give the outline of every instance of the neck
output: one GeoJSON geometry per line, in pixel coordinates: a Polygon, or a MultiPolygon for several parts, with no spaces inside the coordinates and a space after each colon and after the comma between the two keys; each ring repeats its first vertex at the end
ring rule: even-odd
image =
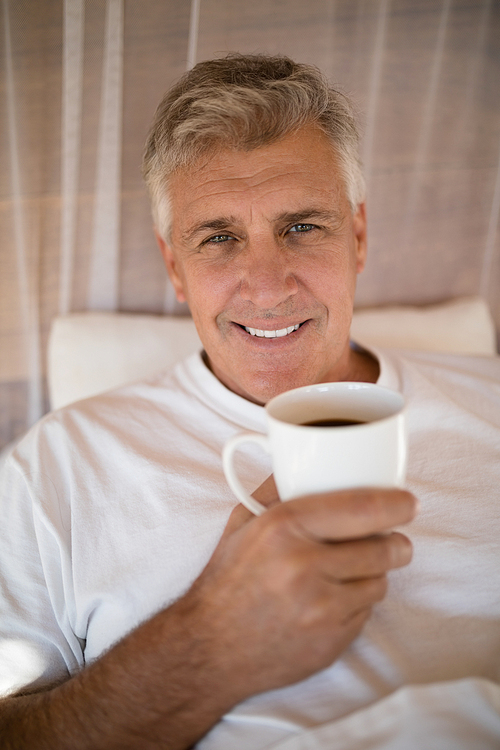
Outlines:
{"type": "Polygon", "coordinates": [[[356,345],[350,352],[350,364],[348,374],[344,380],[351,381],[376,383],[380,374],[380,368],[378,360],[368,351],[356,345]]]}

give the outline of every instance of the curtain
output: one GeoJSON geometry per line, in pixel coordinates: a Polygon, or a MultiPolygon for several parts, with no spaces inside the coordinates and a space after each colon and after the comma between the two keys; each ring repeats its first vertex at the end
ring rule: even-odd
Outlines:
{"type": "Polygon", "coordinates": [[[496,0],[307,0],[108,0],[1,0],[0,211],[0,448],[19,436],[48,410],[45,371],[47,339],[53,317],[73,311],[106,310],[183,314],[187,311],[176,303],[153,238],[148,202],[140,175],[142,148],[153,112],[164,91],[194,62],[231,51],[283,53],[318,66],[356,100],[363,129],[362,153],[368,185],[369,262],[358,288],[357,304],[428,303],[466,294],[485,297],[500,328],[500,3],[496,0]]]}

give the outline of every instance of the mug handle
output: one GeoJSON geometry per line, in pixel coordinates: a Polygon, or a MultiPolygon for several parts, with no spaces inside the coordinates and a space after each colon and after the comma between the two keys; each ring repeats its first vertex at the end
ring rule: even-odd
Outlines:
{"type": "Polygon", "coordinates": [[[259,445],[268,453],[270,453],[270,445],[268,437],[259,433],[247,432],[238,435],[230,439],[224,446],[222,455],[223,467],[227,482],[239,501],[249,510],[257,516],[261,515],[266,511],[266,507],[249,495],[242,485],[236,473],[233,463],[234,454],[238,447],[243,443],[253,442],[259,445]]]}

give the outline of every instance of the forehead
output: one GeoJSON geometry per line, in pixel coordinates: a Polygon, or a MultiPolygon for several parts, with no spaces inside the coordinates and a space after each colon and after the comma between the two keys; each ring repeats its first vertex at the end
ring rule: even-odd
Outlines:
{"type": "Polygon", "coordinates": [[[220,151],[187,169],[177,170],[170,182],[170,193],[173,233],[188,231],[192,223],[229,211],[246,222],[254,212],[263,212],[271,219],[273,211],[300,210],[306,205],[324,210],[348,204],[344,186],[341,176],[335,151],[325,135],[315,127],[309,126],[272,144],[247,152],[229,149],[220,151]]]}

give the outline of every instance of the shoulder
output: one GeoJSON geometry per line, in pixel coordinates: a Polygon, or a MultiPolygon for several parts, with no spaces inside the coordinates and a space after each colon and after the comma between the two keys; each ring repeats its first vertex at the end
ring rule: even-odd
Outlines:
{"type": "Polygon", "coordinates": [[[429,377],[457,382],[469,383],[478,382],[489,383],[494,387],[500,385],[500,356],[481,356],[446,354],[433,352],[400,350],[387,350],[384,354],[392,360],[402,371],[407,370],[419,371],[429,377]]]}
{"type": "Polygon", "coordinates": [[[500,426],[500,356],[480,356],[458,355],[400,350],[387,350],[381,353],[381,359],[389,364],[397,375],[398,381],[413,414],[427,414],[431,422],[437,418],[438,414],[456,423],[469,424],[469,420],[479,420],[486,430],[486,425],[497,430],[500,426]]]}

